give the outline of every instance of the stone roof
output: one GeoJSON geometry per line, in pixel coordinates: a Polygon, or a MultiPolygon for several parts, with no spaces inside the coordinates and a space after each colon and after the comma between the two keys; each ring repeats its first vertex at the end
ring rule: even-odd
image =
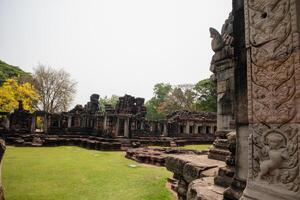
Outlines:
{"type": "Polygon", "coordinates": [[[167,118],[169,122],[187,121],[209,121],[216,122],[217,118],[217,117],[216,113],[212,112],[193,112],[185,110],[180,110],[169,114],[168,116],[167,114],[167,118]]]}

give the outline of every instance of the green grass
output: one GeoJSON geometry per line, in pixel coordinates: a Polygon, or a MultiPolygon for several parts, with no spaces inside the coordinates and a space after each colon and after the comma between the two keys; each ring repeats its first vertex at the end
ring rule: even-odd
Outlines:
{"type": "Polygon", "coordinates": [[[3,170],[3,178],[6,200],[106,200],[169,200],[174,199],[172,195],[165,186],[167,177],[171,177],[171,173],[164,168],[160,167],[145,166],[124,158],[124,152],[107,152],[88,150],[77,147],[66,147],[20,148],[8,147],[4,157],[3,170]],[[131,164],[138,165],[134,168],[129,166],[131,164]]]}

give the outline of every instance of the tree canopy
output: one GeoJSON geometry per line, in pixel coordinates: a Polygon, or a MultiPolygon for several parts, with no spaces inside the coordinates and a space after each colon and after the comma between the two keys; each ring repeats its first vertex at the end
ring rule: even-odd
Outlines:
{"type": "Polygon", "coordinates": [[[155,85],[153,91],[154,95],[147,103],[146,101],[147,113],[146,117],[151,120],[154,120],[161,119],[165,118],[165,113],[161,112],[159,108],[163,102],[165,102],[169,94],[172,89],[172,85],[163,83],[159,83],[155,85]]]}
{"type": "Polygon", "coordinates": [[[146,102],[147,112],[146,118],[153,120],[164,119],[166,115],[172,112],[179,110],[197,111],[201,111],[216,112],[217,103],[216,87],[215,83],[210,79],[205,79],[200,81],[196,84],[186,88],[186,85],[178,86],[171,86],[170,84],[160,83],[155,85],[153,91],[154,91],[154,95],[150,100],[146,102]]]}
{"type": "Polygon", "coordinates": [[[7,79],[0,87],[0,111],[3,112],[9,112],[18,107],[18,101],[22,99],[24,109],[28,110],[33,111],[38,100],[38,96],[37,92],[34,87],[30,83],[26,83],[20,84],[14,79],[7,79]]]}
{"type": "Polygon", "coordinates": [[[109,104],[113,106],[114,108],[119,100],[119,96],[115,95],[112,95],[110,98],[106,96],[102,98],[103,97],[100,97],[99,102],[100,111],[104,111],[105,109],[105,105],[109,104]]]}
{"type": "Polygon", "coordinates": [[[210,79],[205,79],[200,81],[195,85],[194,89],[196,93],[196,104],[197,110],[208,111],[212,112],[216,112],[217,110],[217,94],[216,83],[210,79]]]}
{"type": "Polygon", "coordinates": [[[35,88],[37,89],[39,95],[39,99],[38,108],[41,110],[51,113],[65,111],[67,111],[69,106],[73,100],[76,92],[76,81],[72,80],[70,74],[62,69],[58,70],[50,67],[46,67],[40,64],[36,69],[35,67],[33,76],[35,88]]]}
{"type": "Polygon", "coordinates": [[[26,72],[25,72],[19,68],[20,67],[10,65],[0,60],[0,84],[2,84],[7,79],[11,78],[15,78],[23,76],[27,76],[30,74],[26,72]]]}

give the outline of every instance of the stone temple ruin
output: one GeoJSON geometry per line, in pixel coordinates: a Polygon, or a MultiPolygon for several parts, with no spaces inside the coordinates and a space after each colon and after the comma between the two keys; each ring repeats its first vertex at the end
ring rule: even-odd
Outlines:
{"type": "Polygon", "coordinates": [[[190,113],[186,111],[182,111],[171,114],[166,120],[154,121],[145,120],[146,110],[143,98],[137,98],[127,95],[120,97],[118,102],[114,109],[111,105],[105,105],[105,110],[101,112],[99,106],[99,95],[92,94],[89,101],[85,106],[77,105],[68,112],[58,113],[47,113],[42,111],[38,111],[31,113],[23,109],[22,102],[19,102],[19,108],[10,113],[0,113],[1,117],[1,129],[5,136],[7,143],[19,146],[45,146],[68,145],[77,145],[93,149],[106,150],[121,150],[131,146],[148,145],[174,146],[188,144],[211,143],[214,139],[214,133],[216,129],[216,115],[213,113],[190,113]],[[181,118],[184,112],[185,119],[181,118]]]}
{"type": "Polygon", "coordinates": [[[170,114],[166,121],[145,121],[145,109],[142,99],[126,96],[122,97],[115,109],[107,105],[104,113],[98,112],[97,95],[92,95],[91,100],[85,107],[77,106],[68,113],[50,114],[42,112],[30,113],[22,109],[22,104],[12,113],[1,113],[2,132],[5,133],[7,143],[12,143],[16,145],[45,145],[70,144],[99,149],[121,149],[121,147],[136,147],[140,144],[151,144],[156,143],[160,145],[185,142],[190,143],[201,138],[203,142],[211,139],[210,135],[215,132],[216,136],[213,146],[208,153],[167,149],[152,149],[128,148],[126,156],[142,162],[164,166],[175,175],[170,179],[171,187],[177,194],[178,200],[300,200],[300,125],[300,51],[300,0],[232,0],[233,8],[220,33],[211,27],[210,32],[212,39],[212,49],[215,53],[211,63],[211,70],[214,74],[212,78],[217,82],[218,103],[217,124],[212,114],[190,113],[183,111],[170,114]],[[36,121],[43,121],[42,125],[36,121]]]}

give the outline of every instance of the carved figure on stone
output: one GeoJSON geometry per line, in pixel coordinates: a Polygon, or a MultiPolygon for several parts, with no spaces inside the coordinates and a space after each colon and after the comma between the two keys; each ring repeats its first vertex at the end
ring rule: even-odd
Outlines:
{"type": "MultiPolygon", "coordinates": [[[[299,172],[299,90],[299,44],[299,9],[298,0],[247,0],[245,3],[245,20],[248,69],[248,102],[249,106],[248,113],[251,130],[251,135],[249,153],[249,172],[248,185],[259,185],[262,190],[275,187],[279,188],[277,195],[279,199],[288,195],[287,199],[294,199],[300,191],[299,172]],[[261,180],[267,181],[270,184],[265,184],[261,180]]],[[[257,198],[253,192],[254,188],[248,187],[244,195],[253,199],[257,198]]]]}
{"type": "Polygon", "coordinates": [[[261,154],[262,152],[263,156],[268,157],[268,159],[260,162],[260,172],[257,178],[263,180],[265,176],[267,176],[271,179],[268,181],[277,183],[281,180],[279,180],[280,176],[280,168],[285,160],[289,158],[289,157],[286,146],[286,140],[282,134],[274,132],[270,132],[265,138],[265,145],[262,149],[261,154]]]}

